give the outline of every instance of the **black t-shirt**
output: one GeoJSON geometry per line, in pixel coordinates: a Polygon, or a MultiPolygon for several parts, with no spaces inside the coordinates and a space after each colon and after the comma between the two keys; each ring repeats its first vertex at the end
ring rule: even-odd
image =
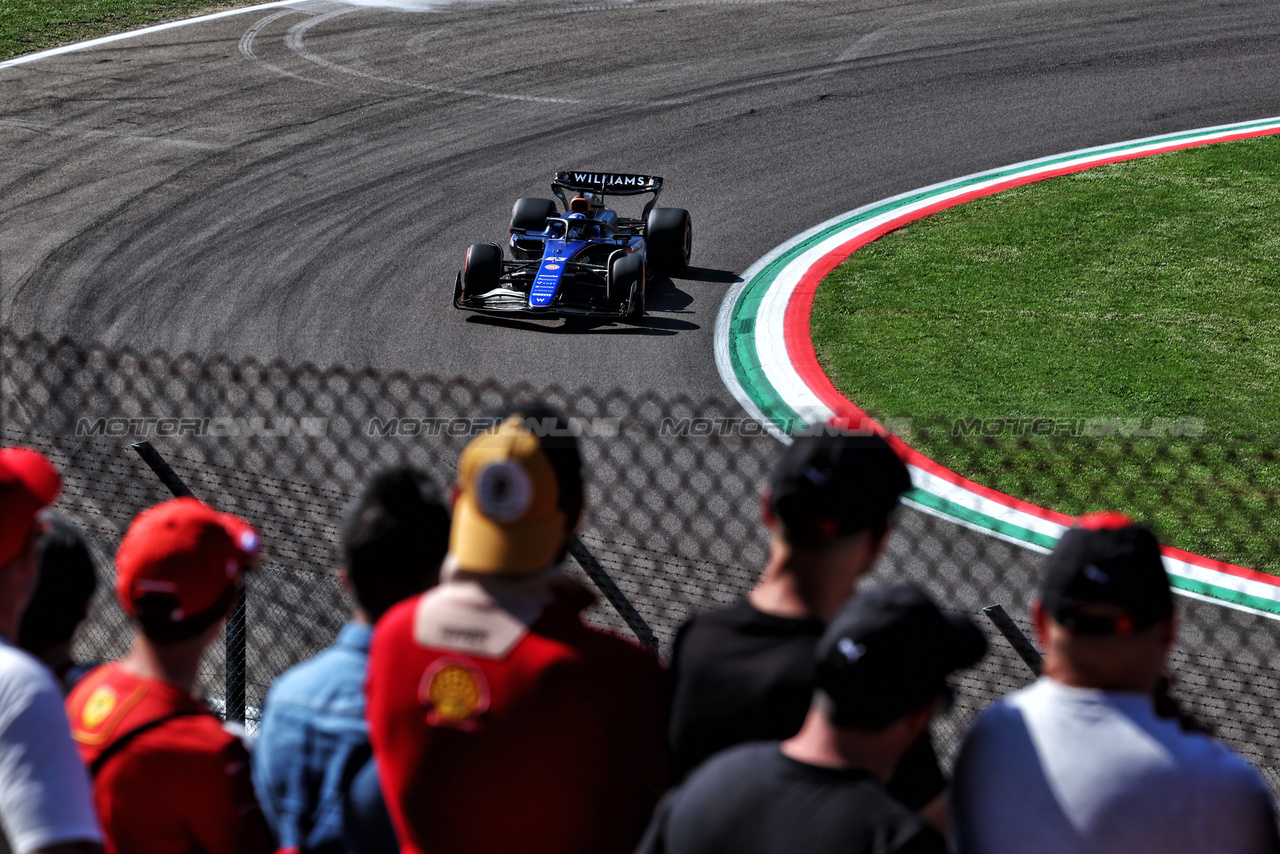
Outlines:
{"type": "Polygon", "coordinates": [[[669,794],[660,805],[635,854],[747,854],[786,851],[825,854],[945,854],[946,846],[941,836],[885,791],[881,783],[863,770],[823,768],[785,757],[777,742],[739,746],[705,763],[678,789],[669,794]]]}
{"type": "MultiPolygon", "coordinates": [[[[762,613],[744,599],[730,607],[699,612],[680,627],[673,649],[669,682],[671,689],[668,735],[676,778],[680,779],[713,754],[744,742],[784,740],[796,734],[806,718],[815,687],[816,645],[826,626],[817,618],[790,618],[762,613]]],[[[922,808],[944,791],[946,783],[927,732],[910,747],[888,785],[889,792],[913,810],[922,808]]]]}

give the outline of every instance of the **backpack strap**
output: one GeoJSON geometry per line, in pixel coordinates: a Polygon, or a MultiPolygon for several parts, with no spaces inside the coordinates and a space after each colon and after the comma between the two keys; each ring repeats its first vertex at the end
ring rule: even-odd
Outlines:
{"type": "Polygon", "coordinates": [[[155,729],[175,719],[204,714],[206,712],[194,710],[186,710],[171,713],[148,721],[126,732],[107,746],[89,765],[89,771],[91,778],[96,778],[108,761],[119,753],[131,742],[139,736],[147,732],[155,729]]]}

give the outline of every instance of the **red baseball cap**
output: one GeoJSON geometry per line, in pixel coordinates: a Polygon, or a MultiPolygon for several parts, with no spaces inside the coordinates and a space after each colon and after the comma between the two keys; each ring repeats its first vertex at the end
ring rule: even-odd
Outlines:
{"type": "Polygon", "coordinates": [[[116,555],[116,591],[124,611],[141,622],[149,637],[173,640],[194,636],[227,614],[235,599],[243,573],[252,567],[259,550],[259,536],[247,522],[233,515],[218,512],[195,498],[183,497],[169,500],[142,511],[134,520],[122,540],[116,555]]]}
{"type": "Polygon", "coordinates": [[[26,543],[40,511],[54,502],[61,490],[61,481],[55,466],[39,451],[22,447],[0,448],[0,565],[4,565],[18,556],[26,543]]]}

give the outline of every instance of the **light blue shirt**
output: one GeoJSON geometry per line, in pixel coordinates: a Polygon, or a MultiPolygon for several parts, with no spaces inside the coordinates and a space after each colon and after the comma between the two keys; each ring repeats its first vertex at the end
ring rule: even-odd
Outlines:
{"type": "MultiPolygon", "coordinates": [[[[349,851],[344,841],[344,810],[353,781],[371,758],[365,710],[364,688],[372,626],[352,622],[345,626],[332,646],[280,675],[267,694],[253,757],[253,781],[262,809],[277,838],[280,848],[327,854],[349,851]]],[[[377,787],[362,786],[358,796],[378,803],[358,804],[358,814],[386,815],[377,787]]]]}
{"type": "Polygon", "coordinates": [[[1151,695],[1066,686],[1047,677],[1002,699],[982,713],[965,737],[956,766],[950,803],[955,851],[966,854],[1274,854],[1280,850],[1270,789],[1246,762],[1209,737],[1182,731],[1177,721],[1156,717],[1151,695]]]}

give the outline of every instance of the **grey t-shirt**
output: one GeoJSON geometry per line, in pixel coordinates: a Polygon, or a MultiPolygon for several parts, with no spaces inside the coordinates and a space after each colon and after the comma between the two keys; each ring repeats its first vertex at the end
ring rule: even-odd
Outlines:
{"type": "Polygon", "coordinates": [[[999,854],[1034,851],[1038,854],[1227,854],[1280,851],[1271,793],[1253,767],[1207,735],[1184,733],[1176,721],[1157,717],[1149,695],[1075,688],[1044,678],[994,704],[979,717],[965,738],[955,768],[951,803],[954,844],[959,854],[999,854]]]}
{"type": "Polygon", "coordinates": [[[946,854],[943,838],[885,791],[884,786],[864,770],[823,768],[790,758],[781,751],[779,741],[743,745],[718,754],[699,767],[682,786],[668,794],[654,816],[635,854],[768,854],[772,852],[803,852],[807,854],[946,854]]]}

